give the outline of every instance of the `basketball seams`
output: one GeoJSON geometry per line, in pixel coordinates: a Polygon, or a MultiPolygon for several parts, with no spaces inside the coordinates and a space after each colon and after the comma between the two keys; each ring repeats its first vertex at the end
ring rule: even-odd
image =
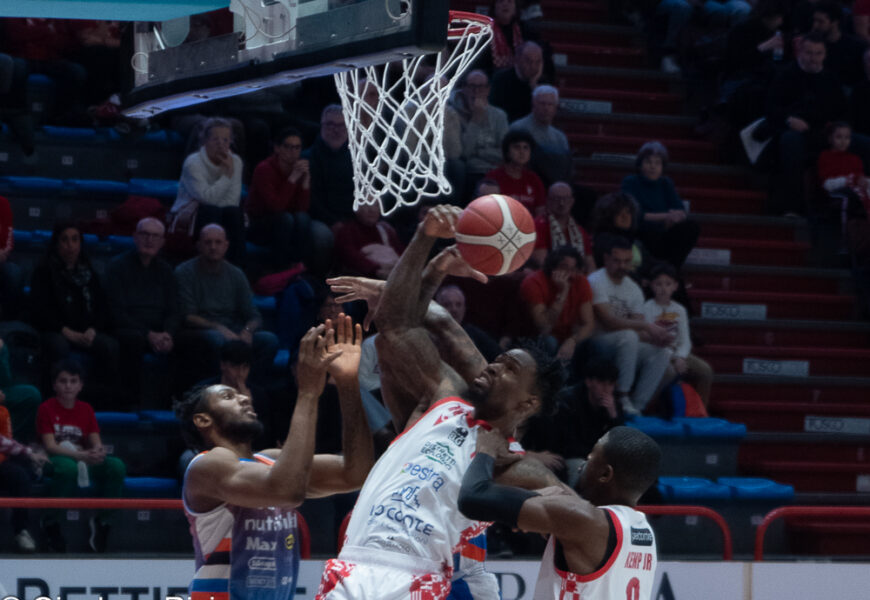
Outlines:
{"type": "Polygon", "coordinates": [[[468,262],[477,269],[492,275],[501,275],[514,270],[524,262],[532,252],[536,236],[533,221],[527,210],[516,200],[508,196],[493,194],[473,200],[463,212],[457,225],[456,239],[458,248],[468,262]],[[523,231],[524,226],[530,231],[523,231]]]}

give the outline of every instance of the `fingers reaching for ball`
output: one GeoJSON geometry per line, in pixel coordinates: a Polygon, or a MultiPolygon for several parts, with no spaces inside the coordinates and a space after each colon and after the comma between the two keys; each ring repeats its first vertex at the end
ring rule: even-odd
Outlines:
{"type": "Polygon", "coordinates": [[[431,237],[446,238],[451,238],[455,237],[455,229],[456,223],[463,210],[458,207],[451,205],[439,205],[432,208],[427,212],[422,224],[424,234],[431,237]]]}

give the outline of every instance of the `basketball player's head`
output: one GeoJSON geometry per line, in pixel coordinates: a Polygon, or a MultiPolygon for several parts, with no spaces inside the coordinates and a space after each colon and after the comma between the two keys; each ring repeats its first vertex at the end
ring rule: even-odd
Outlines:
{"type": "Polygon", "coordinates": [[[554,397],[561,387],[564,379],[561,362],[531,344],[524,348],[514,348],[498,356],[469,386],[469,398],[475,407],[475,417],[495,424],[503,431],[512,431],[531,416],[539,412],[551,413],[554,397]]]}
{"type": "Polygon", "coordinates": [[[657,443],[645,433],[633,428],[619,426],[612,429],[600,438],[590,453],[585,464],[581,468],[579,478],[575,487],[576,491],[594,505],[615,504],[635,506],[640,498],[657,479],[661,457],[661,451],[657,443]]]}
{"type": "Polygon", "coordinates": [[[176,413],[182,424],[182,432],[188,445],[198,450],[206,450],[222,443],[249,443],[263,433],[263,425],[258,420],[250,398],[227,385],[216,384],[195,388],[186,394],[183,400],[176,405],[176,413]]]}

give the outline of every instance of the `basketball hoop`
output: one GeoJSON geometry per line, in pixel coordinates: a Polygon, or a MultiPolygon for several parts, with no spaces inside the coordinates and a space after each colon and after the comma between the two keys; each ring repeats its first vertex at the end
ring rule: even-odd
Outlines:
{"type": "Polygon", "coordinates": [[[348,130],[348,141],[354,169],[354,210],[363,204],[379,203],[382,215],[388,215],[398,207],[415,205],[422,196],[433,197],[451,193],[451,186],[444,174],[445,157],[443,147],[444,114],[447,101],[456,82],[488,44],[492,36],[492,19],[484,15],[450,10],[447,35],[448,47],[434,56],[434,66],[426,63],[426,55],[405,58],[399,61],[336,73],[334,77],[348,130]]]}

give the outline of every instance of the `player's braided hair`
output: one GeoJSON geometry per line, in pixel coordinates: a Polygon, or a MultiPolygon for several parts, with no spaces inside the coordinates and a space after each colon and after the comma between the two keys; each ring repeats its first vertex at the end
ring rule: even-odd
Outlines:
{"type": "Polygon", "coordinates": [[[544,350],[535,340],[525,340],[518,347],[529,353],[536,362],[536,376],[535,387],[541,402],[541,414],[549,415],[553,413],[555,408],[555,397],[565,383],[565,374],[561,361],[557,358],[544,350]]]}
{"type": "Polygon", "coordinates": [[[198,413],[206,412],[208,408],[208,385],[201,385],[193,388],[185,393],[182,399],[175,401],[173,407],[176,415],[181,422],[182,436],[189,448],[199,451],[207,449],[207,445],[199,430],[193,422],[193,416],[198,413]]]}

